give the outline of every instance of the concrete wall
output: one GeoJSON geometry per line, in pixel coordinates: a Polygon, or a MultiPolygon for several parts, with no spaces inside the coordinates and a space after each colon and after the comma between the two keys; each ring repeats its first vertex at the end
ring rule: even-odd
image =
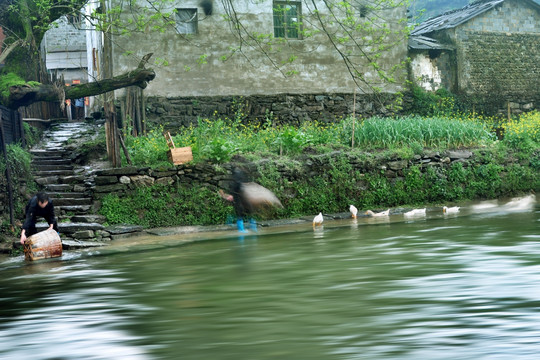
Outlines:
{"type": "MultiPolygon", "coordinates": [[[[355,86],[348,69],[324,34],[280,44],[276,43],[263,49],[271,55],[272,61],[255,48],[243,45],[240,52],[238,38],[234,36],[229,23],[223,20],[225,10],[220,1],[214,1],[214,10],[212,16],[205,16],[198,6],[199,0],[176,1],[172,7],[199,8],[198,34],[188,37],[177,34],[171,29],[163,33],[134,34],[128,37],[116,38],[114,52],[114,73],[119,74],[136,67],[141,57],[150,52],[154,52],[154,59],[159,58],[168,60],[168,66],[152,65],[157,75],[144,91],[146,96],[163,98],[164,102],[187,97],[243,96],[293,94],[310,94],[353,93],[355,86]],[[291,63],[283,64],[292,54],[299,57],[291,63]],[[297,71],[295,76],[283,76],[287,71],[297,71]],[[201,56],[205,56],[205,64],[197,64],[201,56]],[[135,56],[121,55],[130,50],[135,56]]],[[[273,34],[272,0],[253,1],[239,0],[234,3],[243,24],[248,26],[250,33],[273,34]]],[[[387,70],[407,58],[406,42],[404,38],[389,49],[378,62],[387,70]]],[[[367,66],[362,66],[363,74],[374,85],[382,87],[383,92],[394,93],[404,89],[405,71],[401,71],[394,84],[382,83],[375,72],[367,66]]],[[[389,27],[397,30],[405,24],[397,24],[398,19],[405,17],[405,7],[379,13],[389,27]]],[[[306,17],[312,2],[302,2],[302,12],[306,17]]],[[[366,86],[357,93],[370,92],[366,86]]],[[[125,92],[119,90],[116,96],[121,98],[125,92]]],[[[325,8],[320,1],[320,9],[325,8]]]]}
{"type": "MultiPolygon", "coordinates": [[[[101,78],[101,70],[103,67],[102,63],[103,45],[103,34],[95,30],[94,26],[87,20],[85,21],[86,37],[86,49],[88,82],[94,82],[101,78]]],[[[88,115],[95,111],[99,111],[103,105],[100,96],[89,97],[89,104],[86,108],[86,113],[88,115]]],[[[92,0],[88,2],[83,10],[86,15],[92,14],[100,5],[99,0],[92,0]]]]}
{"type": "Polygon", "coordinates": [[[441,88],[445,88],[451,90],[455,90],[456,85],[455,62],[455,52],[448,50],[415,50],[408,53],[411,59],[410,66],[410,74],[415,84],[428,91],[435,91],[441,88]]]}

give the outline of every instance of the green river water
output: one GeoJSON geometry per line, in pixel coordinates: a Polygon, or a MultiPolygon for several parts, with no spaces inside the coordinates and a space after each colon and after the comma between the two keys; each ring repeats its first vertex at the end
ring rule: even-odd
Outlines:
{"type": "Polygon", "coordinates": [[[106,248],[67,252],[59,259],[25,264],[23,257],[3,258],[0,262],[0,359],[251,359],[540,359],[540,206],[536,203],[527,207],[468,205],[456,216],[445,216],[433,210],[425,217],[406,220],[400,215],[392,215],[388,221],[361,218],[328,222],[314,230],[310,224],[268,228],[241,236],[234,230],[206,234],[142,237],[114,242],[106,248]],[[186,244],[185,240],[202,240],[186,244]]]}

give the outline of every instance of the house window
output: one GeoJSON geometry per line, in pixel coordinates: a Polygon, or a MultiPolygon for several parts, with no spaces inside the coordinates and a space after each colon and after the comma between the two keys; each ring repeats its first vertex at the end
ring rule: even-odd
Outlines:
{"type": "Polygon", "coordinates": [[[73,25],[75,28],[80,29],[81,29],[82,19],[82,15],[79,13],[73,13],[75,14],[70,14],[66,15],[67,20],[69,24],[73,25]]]}
{"type": "Polygon", "coordinates": [[[273,6],[274,37],[279,38],[299,39],[300,35],[301,21],[300,23],[301,11],[300,2],[280,1],[275,1],[273,6]]]}
{"type": "Polygon", "coordinates": [[[359,11],[359,15],[361,18],[365,18],[367,16],[368,10],[368,6],[366,5],[359,5],[358,10],[359,11]]]}
{"type": "Polygon", "coordinates": [[[365,0],[356,0],[354,4],[353,2],[353,6],[355,7],[358,14],[360,18],[364,18],[367,16],[369,9],[368,5],[367,5],[365,0]]]}
{"type": "Polygon", "coordinates": [[[176,18],[176,29],[179,34],[197,34],[198,30],[198,17],[196,8],[183,8],[177,9],[176,18]]]}

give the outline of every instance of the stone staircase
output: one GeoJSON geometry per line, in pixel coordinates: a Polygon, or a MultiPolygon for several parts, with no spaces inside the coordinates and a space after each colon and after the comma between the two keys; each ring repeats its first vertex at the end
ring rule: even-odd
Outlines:
{"type": "MultiPolygon", "coordinates": [[[[48,193],[54,204],[60,233],[64,248],[74,248],[100,245],[105,240],[110,240],[110,235],[102,225],[105,220],[102,216],[94,214],[92,191],[94,184],[93,170],[73,163],[73,145],[87,138],[88,134],[95,133],[96,129],[95,125],[82,122],[68,122],[54,124],[44,132],[42,139],[30,152],[32,156],[33,174],[36,182],[42,190],[48,193]]],[[[46,228],[47,224],[43,222],[37,225],[38,231],[46,228]]]]}

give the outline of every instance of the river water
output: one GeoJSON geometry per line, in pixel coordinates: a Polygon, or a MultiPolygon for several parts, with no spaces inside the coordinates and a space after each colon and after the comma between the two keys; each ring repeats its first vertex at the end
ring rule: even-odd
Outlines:
{"type": "Polygon", "coordinates": [[[406,220],[400,215],[391,216],[388,221],[362,218],[328,222],[314,230],[309,224],[264,229],[241,237],[235,230],[187,236],[143,237],[118,242],[98,250],[65,253],[62,258],[26,264],[22,257],[4,258],[0,264],[0,359],[370,359],[538,359],[540,351],[540,208],[537,203],[527,208],[487,204],[464,207],[458,215],[446,216],[434,211],[423,217],[406,220]],[[185,244],[185,240],[208,240],[185,244]]]}

